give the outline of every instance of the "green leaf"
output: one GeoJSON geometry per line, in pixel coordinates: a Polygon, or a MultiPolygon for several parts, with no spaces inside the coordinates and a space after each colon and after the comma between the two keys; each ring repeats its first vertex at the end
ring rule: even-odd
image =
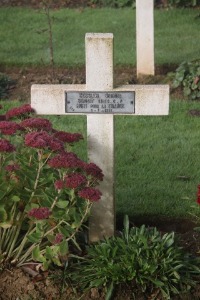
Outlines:
{"type": "Polygon", "coordinates": [[[50,261],[47,261],[43,262],[43,269],[44,271],[48,270],[49,266],[51,262],[50,261]]]}
{"type": "Polygon", "coordinates": [[[60,220],[61,219],[65,219],[65,211],[60,209],[56,211],[53,211],[53,216],[55,219],[59,219],[60,220]]]}
{"type": "Polygon", "coordinates": [[[58,266],[62,266],[62,264],[59,258],[57,257],[53,257],[52,260],[54,264],[58,266]]]}
{"type": "Polygon", "coordinates": [[[185,87],[184,90],[184,95],[189,96],[191,93],[191,89],[187,87],[185,87]]]}
{"type": "Polygon", "coordinates": [[[178,72],[176,76],[176,78],[180,83],[184,78],[185,71],[184,70],[179,72],[178,72]]]}
{"type": "Polygon", "coordinates": [[[0,208],[0,222],[2,223],[6,221],[7,219],[7,213],[4,207],[2,205],[0,208]]]}
{"type": "Polygon", "coordinates": [[[53,243],[55,239],[55,236],[50,234],[48,235],[47,236],[48,241],[50,241],[50,243],[53,243]]]}
{"type": "Polygon", "coordinates": [[[61,229],[59,229],[61,233],[66,237],[64,238],[68,238],[71,234],[73,232],[73,228],[72,230],[71,226],[68,226],[68,231],[66,228],[62,227],[59,228],[61,229]]]}
{"type": "Polygon", "coordinates": [[[56,205],[58,208],[62,208],[62,209],[67,207],[69,203],[69,201],[61,200],[59,201],[58,201],[56,205]]]}
{"type": "Polygon", "coordinates": [[[19,202],[20,201],[20,197],[16,195],[12,196],[11,200],[14,202],[19,202]]]}
{"type": "Polygon", "coordinates": [[[30,234],[27,236],[28,240],[32,242],[32,243],[36,243],[40,242],[40,241],[42,237],[42,233],[40,232],[35,232],[31,234],[30,234]]]}
{"type": "Polygon", "coordinates": [[[200,227],[196,227],[195,226],[194,231],[200,232],[200,227]]]}
{"type": "Polygon", "coordinates": [[[129,220],[128,215],[125,215],[124,218],[124,236],[127,242],[128,242],[129,234],[129,220]]]}
{"type": "Polygon", "coordinates": [[[90,287],[92,288],[93,287],[101,287],[104,283],[104,279],[103,278],[99,278],[99,279],[92,280],[90,283],[90,287]]]}
{"type": "Polygon", "coordinates": [[[176,88],[180,86],[180,82],[179,81],[175,79],[173,82],[173,86],[172,84],[173,88],[176,88]]]}
{"type": "Polygon", "coordinates": [[[192,90],[194,90],[198,88],[198,85],[194,83],[193,82],[191,86],[192,90]]]}
{"type": "Polygon", "coordinates": [[[37,246],[33,249],[32,256],[35,261],[42,262],[42,263],[46,262],[46,259],[45,258],[40,252],[39,246],[37,246]]]}
{"type": "Polygon", "coordinates": [[[53,251],[50,246],[47,246],[45,250],[46,250],[45,253],[45,254],[48,259],[52,259],[53,255],[54,255],[53,251]]]}
{"type": "Polygon", "coordinates": [[[173,273],[175,277],[179,280],[180,280],[180,276],[175,270],[173,273]]]}
{"type": "Polygon", "coordinates": [[[66,240],[63,240],[59,245],[60,254],[61,256],[65,256],[68,252],[68,244],[66,240]]]}
{"type": "Polygon", "coordinates": [[[113,280],[107,289],[107,292],[105,298],[105,300],[110,300],[112,296],[114,288],[114,285],[113,280]]]}
{"type": "Polygon", "coordinates": [[[155,280],[151,278],[148,279],[158,287],[161,287],[165,285],[162,281],[155,279],[155,280]]]}

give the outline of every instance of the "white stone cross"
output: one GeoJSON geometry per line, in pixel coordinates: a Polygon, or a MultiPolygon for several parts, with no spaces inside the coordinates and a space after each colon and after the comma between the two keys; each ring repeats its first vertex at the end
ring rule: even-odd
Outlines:
{"type": "Polygon", "coordinates": [[[169,106],[169,87],[166,85],[125,85],[119,87],[113,88],[113,34],[109,33],[87,33],[85,38],[86,46],[86,85],[69,84],[55,85],[32,85],[31,92],[31,106],[35,109],[37,114],[52,115],[69,115],[74,114],[87,115],[88,158],[102,169],[104,174],[104,179],[99,188],[103,195],[100,201],[93,205],[89,222],[89,239],[91,242],[114,235],[115,229],[115,212],[114,189],[114,120],[113,116],[116,114],[143,115],[167,115],[169,106]],[[136,96],[133,102],[132,96],[136,96]],[[118,107],[118,112],[116,112],[116,107],[118,107]],[[127,107],[126,112],[123,111],[127,107]]]}
{"type": "Polygon", "coordinates": [[[137,78],[141,75],[155,75],[154,56],[154,0],[136,0],[136,49],[137,47],[136,53],[137,61],[136,66],[137,64],[137,78]]]}

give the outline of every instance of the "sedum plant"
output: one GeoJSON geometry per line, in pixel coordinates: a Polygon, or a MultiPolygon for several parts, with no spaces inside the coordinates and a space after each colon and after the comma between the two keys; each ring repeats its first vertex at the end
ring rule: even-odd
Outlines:
{"type": "Polygon", "coordinates": [[[106,300],[110,299],[112,295],[115,286],[122,284],[130,284],[134,293],[134,289],[140,290],[145,293],[160,291],[165,299],[171,299],[171,294],[177,294],[185,288],[189,288],[196,283],[192,275],[200,275],[200,261],[185,253],[176,243],[174,233],[167,233],[163,235],[155,228],[148,228],[143,225],[139,228],[134,227],[129,230],[129,223],[127,215],[124,222],[125,226],[123,233],[120,237],[112,237],[96,244],[88,247],[87,251],[87,256],[72,266],[72,270],[70,274],[70,279],[82,289],[97,287],[105,287],[107,291],[106,300]]]}
{"type": "Polygon", "coordinates": [[[49,120],[33,116],[34,112],[30,105],[26,104],[8,111],[0,123],[0,261],[3,266],[8,262],[19,266],[29,261],[34,260],[43,264],[43,268],[47,269],[51,263],[61,266],[63,261],[69,256],[68,244],[72,242],[78,247],[76,239],[77,234],[82,228],[89,214],[92,203],[100,200],[101,194],[96,187],[99,182],[104,179],[101,169],[93,163],[85,163],[73,153],[70,146],[82,139],[82,135],[78,133],[70,133],[55,130],[49,120]]]}

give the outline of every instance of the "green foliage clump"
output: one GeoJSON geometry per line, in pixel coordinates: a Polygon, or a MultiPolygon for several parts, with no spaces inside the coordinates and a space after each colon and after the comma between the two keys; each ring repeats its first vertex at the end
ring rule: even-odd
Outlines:
{"type": "Polygon", "coordinates": [[[168,4],[172,6],[179,7],[192,7],[190,6],[194,7],[200,5],[200,1],[198,0],[168,0],[168,4]]]}
{"type": "Polygon", "coordinates": [[[135,7],[135,0],[92,0],[92,3],[95,4],[100,5],[98,6],[108,7],[121,8],[130,6],[135,7]]]}
{"type": "Polygon", "coordinates": [[[8,95],[9,87],[13,82],[8,76],[2,73],[0,73],[0,99],[6,98],[8,95]]]}
{"type": "MultiPolygon", "coordinates": [[[[200,5],[200,0],[154,0],[155,7],[160,6],[182,7],[195,7],[199,5],[200,5]]],[[[92,3],[100,6],[109,7],[119,8],[128,7],[134,7],[134,9],[136,5],[136,1],[134,0],[92,0],[92,3]]]]}
{"type": "Polygon", "coordinates": [[[113,290],[116,285],[129,283],[133,290],[136,288],[144,292],[159,290],[165,299],[170,299],[171,294],[177,294],[187,288],[195,285],[194,274],[200,274],[199,259],[192,257],[184,252],[181,247],[176,244],[174,232],[162,235],[156,228],[146,228],[144,225],[139,228],[134,227],[129,230],[129,222],[127,216],[124,221],[125,227],[121,236],[110,238],[89,247],[87,257],[83,261],[76,264],[71,274],[71,279],[84,289],[96,287],[106,287],[108,300],[112,294],[113,290]]]}
{"type": "Polygon", "coordinates": [[[173,88],[181,87],[183,90],[184,96],[185,96],[192,100],[195,100],[200,98],[200,60],[194,60],[196,61],[188,62],[183,62],[176,70],[173,82],[173,88]]]}
{"type": "Polygon", "coordinates": [[[95,4],[96,4],[100,6],[107,7],[107,6],[109,7],[120,8],[124,7],[129,6],[135,7],[135,0],[92,0],[92,3],[95,4]]]}

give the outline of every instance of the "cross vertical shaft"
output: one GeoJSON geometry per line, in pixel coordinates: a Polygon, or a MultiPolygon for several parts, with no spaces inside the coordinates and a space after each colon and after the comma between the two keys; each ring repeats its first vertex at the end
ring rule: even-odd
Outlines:
{"type": "MultiPolygon", "coordinates": [[[[102,198],[98,203],[94,203],[92,209],[89,224],[89,240],[92,242],[97,241],[105,236],[106,237],[113,236],[115,229],[114,184],[114,122],[113,115],[109,114],[88,114],[87,117],[88,152],[89,161],[94,162],[103,170],[104,175],[104,179],[99,188],[102,192],[102,198]]],[[[86,35],[86,91],[108,91],[113,89],[113,34],[105,33],[96,33],[94,34],[90,33],[86,35]]]]}

